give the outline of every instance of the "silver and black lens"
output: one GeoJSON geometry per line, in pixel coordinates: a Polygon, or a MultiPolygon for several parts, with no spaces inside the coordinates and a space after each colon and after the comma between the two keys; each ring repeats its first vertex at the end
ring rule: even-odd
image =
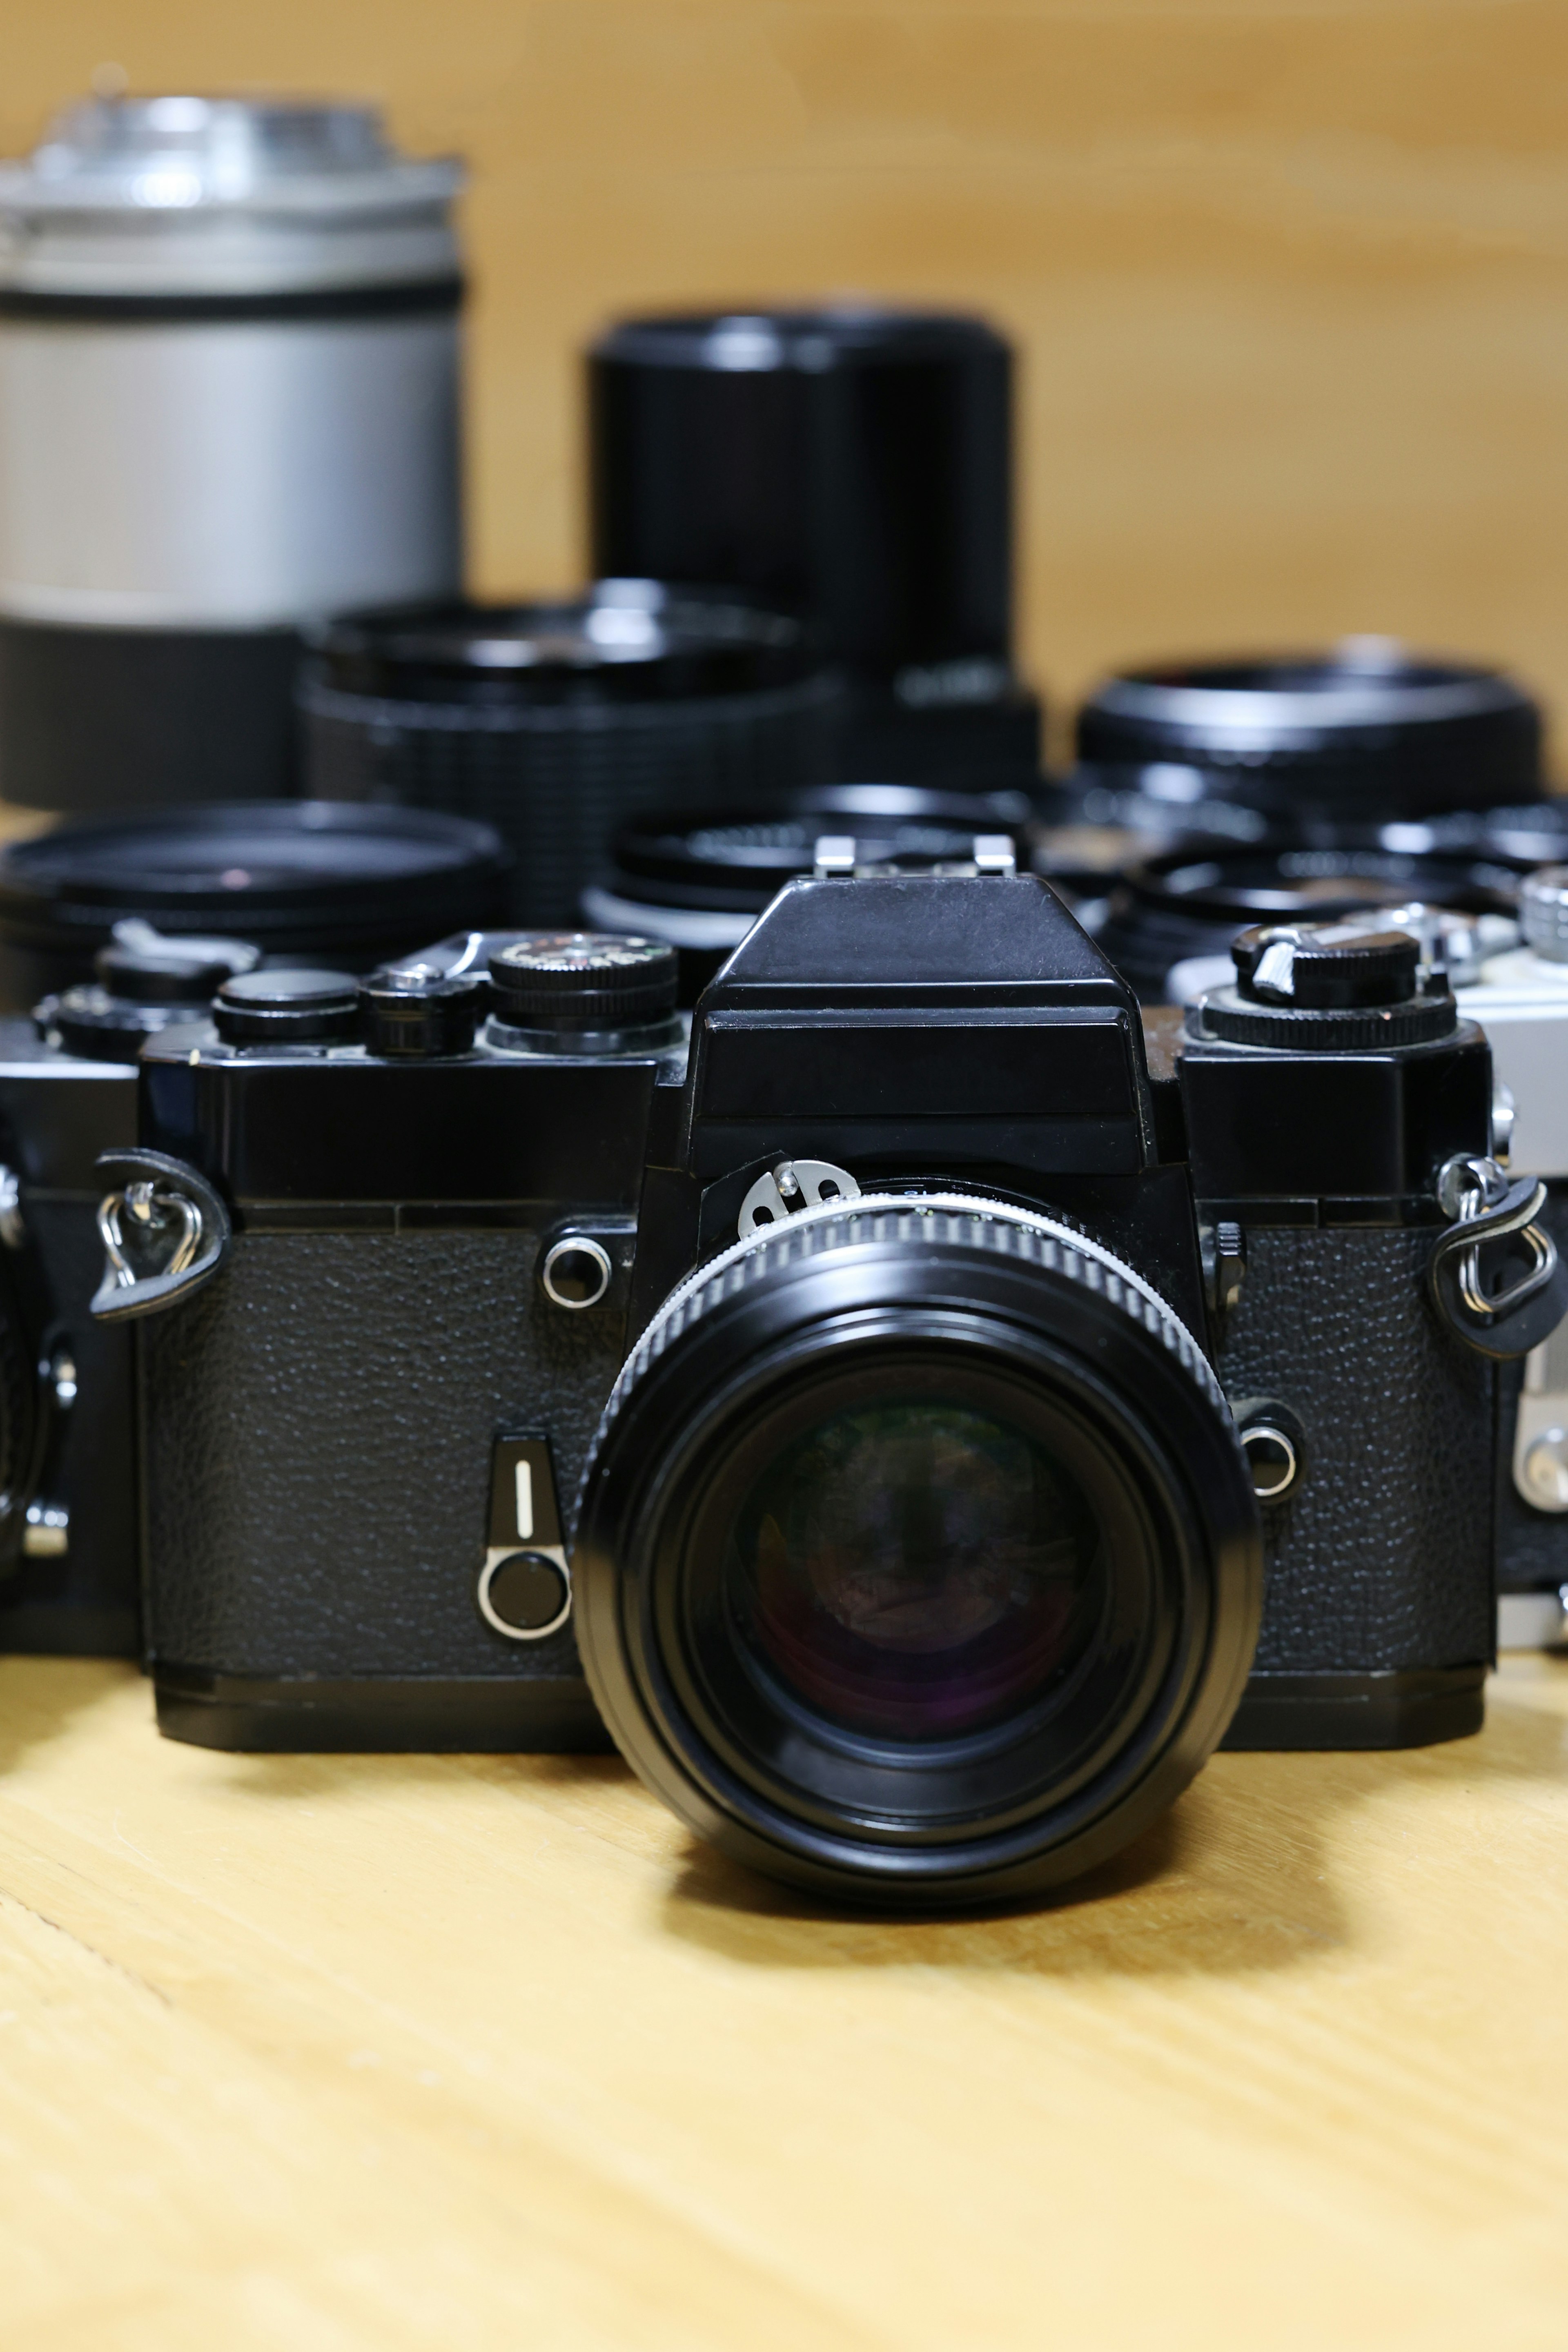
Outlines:
{"type": "Polygon", "coordinates": [[[1219,1738],[1247,1672],[1262,1602],[1256,1503],[1227,1410],[1201,1349],[1151,1286],[1099,1244],[1047,1217],[991,1201],[935,1193],[828,1200],[720,1254],[676,1291],[645,1333],[613,1394],[585,1478],[575,1560],[579,1641],[594,1695],[622,1752],[691,1827],[746,1863],[818,1890],[885,1904],[973,1903],[1048,1887],[1113,1851],[1173,1798],[1219,1738]]]}
{"type": "Polygon", "coordinates": [[[169,95],[79,103],[59,117],[30,159],[0,168],[0,783],[12,803],[71,810],[282,793],[293,787],[292,687],[303,620],[352,606],[452,594],[460,581],[458,314],[462,285],[449,209],[462,175],[454,161],[412,161],[392,147],[374,108],[169,95]]]}

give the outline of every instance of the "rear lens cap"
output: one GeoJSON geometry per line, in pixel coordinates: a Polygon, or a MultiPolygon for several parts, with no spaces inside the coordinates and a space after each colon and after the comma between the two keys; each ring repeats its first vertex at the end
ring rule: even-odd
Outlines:
{"type": "Polygon", "coordinates": [[[241,974],[224,982],[213,1003],[213,1016],[220,1036],[230,1044],[290,1044],[311,1042],[343,1042],[356,1037],[358,1029],[358,991],[354,980],[340,972],[285,968],[241,974]]]}

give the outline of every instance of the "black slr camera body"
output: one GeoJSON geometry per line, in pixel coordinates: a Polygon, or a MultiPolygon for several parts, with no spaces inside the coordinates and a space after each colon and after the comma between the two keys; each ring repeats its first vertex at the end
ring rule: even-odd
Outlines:
{"type": "Polygon", "coordinates": [[[224,978],[253,968],[260,950],[238,940],[164,938],[142,921],[123,922],[98,956],[96,979],[46,996],[32,1017],[0,1016],[0,1651],[136,1657],[142,1650],[132,1350],[130,1332],[89,1312],[104,1253],[97,1214],[105,1191],[100,1156],[134,1147],[137,1132],[137,1054],[144,1038],[182,1010],[193,1018],[224,978]]]}
{"type": "Polygon", "coordinates": [[[688,1049],[673,1019],[673,959],[649,943],[500,935],[452,941],[323,1008],[304,975],[229,982],[212,1026],[164,1032],[143,1055],[139,1153],[150,1232],[205,1201],[207,1241],[184,1276],[151,1278],[140,1332],[147,1506],[147,1633],[163,1728],[217,1745],[568,1748],[604,1735],[698,1831],[773,1874],[876,1900],[970,1902],[1052,1885],[1114,1850],[1175,1795],[1215,1745],[1391,1745],[1474,1729],[1492,1643],[1493,1385],[1534,1240],[1489,1160],[1489,1050],[1446,992],[1417,992],[1414,941],[1295,934],[1173,1029],[1146,1032],[1132,993],[1050,890],[996,855],[961,873],[836,876],[832,854],[779,897],[699,1002],[688,1049]]]}

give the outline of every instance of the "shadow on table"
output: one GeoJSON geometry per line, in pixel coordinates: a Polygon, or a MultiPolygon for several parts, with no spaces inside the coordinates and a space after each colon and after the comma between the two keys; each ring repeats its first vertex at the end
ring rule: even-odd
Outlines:
{"type": "Polygon", "coordinates": [[[1176,1805],[1117,1857],[1051,1897],[963,1917],[863,1914],[794,1894],[694,1842],[663,1906],[662,1925],[670,1936],[742,1962],[771,1968],[942,1966],[1060,1976],[1231,1977],[1286,1969],[1349,1945],[1352,1935],[1332,1867],[1334,1822],[1351,1807],[1393,1788],[1468,1787],[1501,1780],[1568,1780],[1568,1725],[1552,1716],[1497,1707],[1484,1735],[1438,1748],[1359,1754],[1247,1754],[1216,1757],[1176,1805]]]}

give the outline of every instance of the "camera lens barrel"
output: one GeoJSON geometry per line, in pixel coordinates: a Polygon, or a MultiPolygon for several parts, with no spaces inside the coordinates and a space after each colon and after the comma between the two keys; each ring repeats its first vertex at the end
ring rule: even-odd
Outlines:
{"type": "Polygon", "coordinates": [[[36,154],[0,174],[0,761],[13,802],[67,810],[286,792],[294,767],[291,698],[300,623],[324,611],[453,593],[460,577],[458,313],[462,285],[449,209],[463,175],[454,161],[409,161],[393,148],[373,107],[172,96],[83,101],[58,118],[36,154]]]}
{"type": "Polygon", "coordinates": [[[814,310],[635,318],[615,324],[594,347],[588,364],[593,564],[599,572],[733,584],[806,614],[857,688],[840,734],[838,775],[993,787],[1035,773],[1038,763],[1038,707],[1012,674],[1012,352],[1005,338],[977,318],[845,306],[814,310]]]}
{"type": "Polygon", "coordinates": [[[342,621],[318,633],[300,689],[309,786],[321,796],[437,807],[491,824],[517,852],[510,920],[526,928],[572,924],[619,822],[679,796],[728,800],[736,810],[826,775],[840,691],[797,621],[726,593],[710,595],[668,590],[654,581],[605,581],[574,603],[494,608],[461,604],[342,621]]]}
{"type": "Polygon", "coordinates": [[[362,972],[434,936],[504,919],[510,857],[490,828],[426,811],[288,801],[159,809],[117,818],[82,819],[0,849],[0,1003],[16,1010],[94,977],[95,961],[132,921],[153,925],[169,950],[235,935],[272,957],[326,961],[362,972]]]}
{"type": "Polygon", "coordinates": [[[1419,657],[1383,640],[1352,640],[1329,655],[1164,665],[1121,674],[1103,684],[1079,712],[1076,737],[1081,762],[1140,778],[1142,788],[1158,797],[1202,795],[1233,799],[1282,819],[1317,817],[1365,825],[1532,800],[1543,793],[1542,716],[1538,705],[1514,680],[1481,667],[1419,657]]]}
{"type": "Polygon", "coordinates": [[[1047,1888],[1116,1850],[1182,1788],[1223,1733],[1250,1663],[1262,1605],[1261,1541],[1253,1487],[1229,1414],[1201,1349],[1148,1284],[1097,1244],[1040,1215],[973,1197],[888,1193],[810,1209],[718,1255],[672,1294],[636,1347],[611,1398],[585,1474],[574,1562],[579,1643],[594,1697],[626,1759],[692,1828],[752,1865],[839,1898],[880,1905],[973,1904],[1047,1888]]]}

